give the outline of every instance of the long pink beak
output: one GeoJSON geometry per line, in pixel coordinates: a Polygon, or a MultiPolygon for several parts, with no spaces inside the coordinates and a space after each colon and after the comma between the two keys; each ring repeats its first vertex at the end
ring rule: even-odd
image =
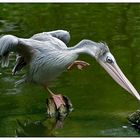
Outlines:
{"type": "Polygon", "coordinates": [[[119,67],[116,62],[112,63],[111,64],[100,61],[99,62],[100,64],[109,74],[118,84],[126,90],[132,95],[134,96],[139,100],[140,100],[140,96],[137,91],[127,78],[125,76],[119,67]]]}

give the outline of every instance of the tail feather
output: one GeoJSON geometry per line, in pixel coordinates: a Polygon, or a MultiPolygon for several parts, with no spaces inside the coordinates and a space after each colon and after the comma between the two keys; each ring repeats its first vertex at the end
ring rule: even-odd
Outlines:
{"type": "Polygon", "coordinates": [[[9,53],[12,51],[16,51],[16,47],[18,43],[18,41],[17,37],[16,37],[12,35],[4,35],[6,36],[2,36],[0,39],[0,51],[1,63],[1,67],[8,67],[9,63],[9,53]]]}
{"type": "Polygon", "coordinates": [[[2,68],[7,67],[8,67],[9,63],[9,54],[7,55],[2,57],[1,60],[1,66],[2,68]]]}

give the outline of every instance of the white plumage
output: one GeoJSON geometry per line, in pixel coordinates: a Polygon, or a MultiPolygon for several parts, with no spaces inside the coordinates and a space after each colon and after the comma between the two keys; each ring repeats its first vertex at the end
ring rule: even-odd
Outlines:
{"type": "MultiPolygon", "coordinates": [[[[74,63],[77,58],[78,58],[79,54],[85,53],[91,56],[96,59],[99,63],[111,76],[116,82],[126,90],[133,95],[140,101],[140,97],[138,93],[131,83],[128,80],[122,72],[118,66],[115,59],[111,53],[107,45],[103,43],[97,43],[90,40],[83,40],[73,47],[68,47],[65,45],[69,42],[70,38],[70,34],[66,31],[62,30],[55,30],[57,31],[45,32],[33,35],[31,38],[27,39],[19,38],[15,36],[11,35],[6,35],[0,38],[0,54],[2,65],[2,67],[7,67],[9,63],[9,59],[8,58],[11,51],[18,53],[16,64],[12,70],[13,74],[17,74],[15,73],[20,70],[25,66],[27,66],[27,74],[25,78],[26,82],[35,82],[35,83],[43,85],[45,87],[47,87],[49,83],[62,73],[65,70],[74,63]]],[[[82,61],[74,64],[80,65],[84,65],[87,64],[82,61]]],[[[59,106],[62,101],[62,100],[59,99],[58,106],[59,106]]],[[[57,104],[57,101],[59,97],[57,97],[56,102],[57,104]]]]}
{"type": "Polygon", "coordinates": [[[53,80],[59,75],[73,62],[77,59],[77,55],[70,52],[72,51],[67,51],[67,47],[65,43],[68,42],[69,37],[69,33],[65,31],[61,30],[56,31],[43,33],[40,33],[35,35],[29,39],[25,39],[19,38],[16,37],[11,35],[7,35],[3,36],[0,40],[0,55],[2,59],[2,67],[7,67],[9,63],[8,57],[10,51],[13,51],[19,54],[23,59],[23,61],[17,64],[19,65],[15,68],[18,68],[23,62],[24,61],[25,62],[28,68],[27,76],[26,77],[26,81],[30,82],[34,82],[40,84],[45,85],[49,82],[53,80]],[[60,32],[62,36],[61,38],[62,40],[59,39],[59,35],[58,38],[51,36],[55,34],[60,34],[60,32]]]}

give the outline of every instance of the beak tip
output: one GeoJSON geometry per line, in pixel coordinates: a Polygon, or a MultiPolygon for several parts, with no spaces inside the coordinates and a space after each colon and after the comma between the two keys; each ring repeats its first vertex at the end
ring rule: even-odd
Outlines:
{"type": "Polygon", "coordinates": [[[140,96],[137,96],[137,100],[140,101],[140,96]]]}
{"type": "Polygon", "coordinates": [[[140,101],[140,97],[139,96],[138,101],[140,101]]]}

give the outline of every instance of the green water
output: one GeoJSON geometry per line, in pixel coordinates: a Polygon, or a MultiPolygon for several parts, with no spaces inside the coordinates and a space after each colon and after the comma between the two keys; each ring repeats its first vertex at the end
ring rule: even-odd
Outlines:
{"type": "MultiPolygon", "coordinates": [[[[73,46],[81,40],[84,39],[90,39],[94,41],[106,41],[112,53],[115,57],[119,66],[138,91],[140,91],[140,25],[140,4],[62,4],[4,4],[0,3],[0,34],[12,34],[21,37],[29,37],[36,33],[41,32],[59,29],[69,30],[72,37],[68,46],[73,46]]],[[[91,56],[81,55],[79,59],[87,61],[91,64],[87,69],[80,71],[75,69],[69,72],[65,72],[51,85],[51,89],[57,93],[61,93],[68,96],[71,100],[75,109],[64,122],[64,127],[53,131],[53,136],[140,136],[136,131],[121,127],[128,124],[127,117],[130,114],[140,108],[140,103],[133,97],[114,82],[110,77],[91,56]]],[[[34,121],[42,121],[45,117],[45,100],[48,95],[43,88],[35,85],[23,84],[15,88],[15,83],[22,76],[25,71],[20,72],[17,76],[12,76],[11,71],[14,65],[15,56],[13,54],[10,58],[10,66],[7,68],[0,68],[0,136],[16,136],[15,131],[19,126],[16,120],[19,120],[23,122],[27,120],[34,121]]],[[[41,125],[34,130],[34,125],[27,130],[30,136],[50,136],[50,132],[46,129],[47,125],[45,123],[45,127],[41,125]]]]}

